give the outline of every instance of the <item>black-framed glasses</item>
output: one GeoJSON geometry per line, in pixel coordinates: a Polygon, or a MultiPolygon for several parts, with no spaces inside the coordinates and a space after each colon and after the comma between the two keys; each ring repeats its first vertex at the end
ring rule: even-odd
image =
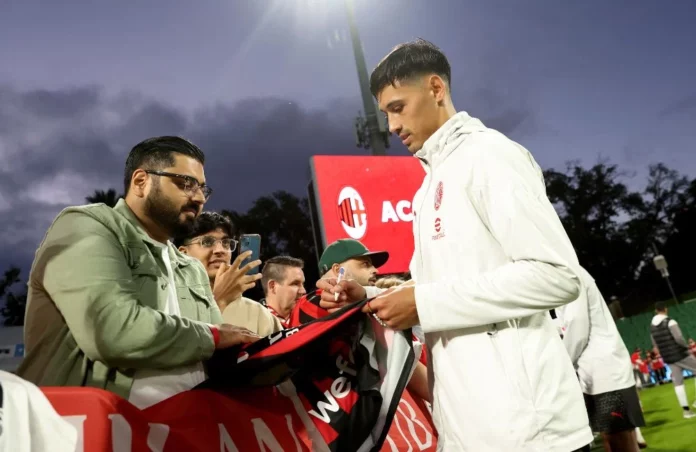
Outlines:
{"type": "Polygon", "coordinates": [[[180,187],[187,195],[192,196],[200,189],[206,201],[208,200],[213,191],[212,188],[205,184],[201,184],[198,180],[191,176],[155,170],[145,170],[145,173],[154,175],[167,177],[178,180],[180,183],[178,184],[180,187]]]}
{"type": "Polygon", "coordinates": [[[192,240],[184,245],[189,245],[198,243],[205,248],[212,248],[219,242],[225,250],[233,252],[236,250],[238,241],[230,238],[224,238],[220,239],[210,236],[205,236],[192,240]]]}

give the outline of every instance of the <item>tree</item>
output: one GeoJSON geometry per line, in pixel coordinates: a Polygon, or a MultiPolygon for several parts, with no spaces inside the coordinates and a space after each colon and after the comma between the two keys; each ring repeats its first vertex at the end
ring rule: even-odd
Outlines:
{"type": "Polygon", "coordinates": [[[608,297],[614,295],[621,296],[632,291],[635,274],[640,265],[640,256],[643,251],[635,249],[627,238],[627,230],[622,218],[631,216],[640,202],[640,195],[631,192],[621,180],[622,174],[616,165],[603,161],[586,170],[576,162],[569,163],[564,173],[551,169],[544,172],[548,197],[554,205],[574,247],[581,265],[593,275],[601,291],[608,297]]]}
{"type": "Polygon", "coordinates": [[[119,199],[124,196],[117,194],[117,191],[113,189],[108,189],[107,191],[97,190],[92,195],[85,198],[88,203],[103,203],[113,208],[117,203],[119,199]]]}
{"type": "MultiPolygon", "coordinates": [[[[305,277],[307,282],[306,289],[311,290],[318,277],[318,266],[312,230],[308,198],[301,198],[284,191],[276,191],[272,195],[259,197],[246,213],[225,210],[221,213],[230,218],[240,233],[256,233],[261,235],[261,259],[265,260],[278,255],[287,255],[298,258],[303,259],[305,263],[305,277]]],[[[255,295],[262,296],[258,290],[255,295]]]]}
{"type": "Polygon", "coordinates": [[[19,326],[23,325],[24,321],[26,306],[26,294],[17,295],[9,291],[11,287],[20,281],[20,268],[12,267],[4,273],[4,277],[0,281],[0,299],[5,298],[5,306],[0,309],[0,313],[4,318],[4,326],[19,326]]]}

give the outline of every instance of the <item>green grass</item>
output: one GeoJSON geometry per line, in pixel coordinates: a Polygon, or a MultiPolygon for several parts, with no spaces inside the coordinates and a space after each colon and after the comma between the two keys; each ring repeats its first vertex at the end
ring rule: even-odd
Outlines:
{"type": "MultiPolygon", "coordinates": [[[[696,452],[696,418],[684,419],[681,408],[678,403],[673,385],[669,383],[664,385],[644,389],[639,392],[646,424],[641,430],[648,446],[644,451],[657,452],[696,452]]],[[[696,379],[691,378],[684,381],[690,406],[696,401],[696,379]]],[[[591,450],[596,451],[603,450],[600,437],[595,442],[595,447],[591,450]]]]}

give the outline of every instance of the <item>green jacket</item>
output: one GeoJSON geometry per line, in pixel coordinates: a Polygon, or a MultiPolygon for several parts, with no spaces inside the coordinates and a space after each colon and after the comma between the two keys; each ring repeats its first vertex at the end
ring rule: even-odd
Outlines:
{"type": "Polygon", "coordinates": [[[214,352],[214,341],[208,324],[222,324],[222,318],[211,291],[208,277],[200,262],[181,253],[169,244],[169,250],[182,317],[167,315],[160,311],[165,306],[168,294],[168,277],[166,267],[160,255],[162,246],[148,236],[123,199],[113,209],[103,204],[66,208],[54,221],[37,251],[30,274],[25,329],[25,359],[17,372],[20,376],[40,386],[88,386],[106,389],[128,398],[135,370],[173,368],[206,360],[214,352]]]}

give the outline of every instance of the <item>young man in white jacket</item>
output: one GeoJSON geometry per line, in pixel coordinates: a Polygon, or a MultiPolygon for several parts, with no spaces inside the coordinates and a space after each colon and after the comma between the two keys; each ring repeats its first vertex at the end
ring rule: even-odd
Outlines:
{"type": "MultiPolygon", "coordinates": [[[[451,67],[442,52],[430,43],[420,40],[398,46],[378,64],[371,77],[371,89],[389,122],[390,131],[396,134],[422,164],[427,174],[413,201],[415,250],[411,265],[413,281],[379,295],[366,306],[366,311],[391,328],[406,329],[420,324],[425,334],[430,361],[428,367],[435,423],[439,433],[439,451],[521,451],[566,452],[589,449],[592,437],[580,388],[572,365],[547,312],[576,299],[580,292],[577,258],[558,217],[546,195],[541,170],[527,150],[463,112],[457,113],[450,97],[451,67]]],[[[339,303],[376,295],[374,289],[367,290],[350,281],[322,281],[318,282],[326,307],[334,305],[333,293],[339,293],[339,303]]]]}
{"type": "Polygon", "coordinates": [[[640,434],[639,428],[645,424],[635,383],[630,356],[621,338],[609,309],[592,276],[585,269],[580,268],[580,276],[584,289],[577,300],[555,310],[561,329],[564,344],[577,371],[581,387],[584,394],[591,427],[593,431],[602,433],[605,449],[611,452],[639,452],[639,443],[645,443],[641,436],[638,440],[635,434],[640,434]]]}

